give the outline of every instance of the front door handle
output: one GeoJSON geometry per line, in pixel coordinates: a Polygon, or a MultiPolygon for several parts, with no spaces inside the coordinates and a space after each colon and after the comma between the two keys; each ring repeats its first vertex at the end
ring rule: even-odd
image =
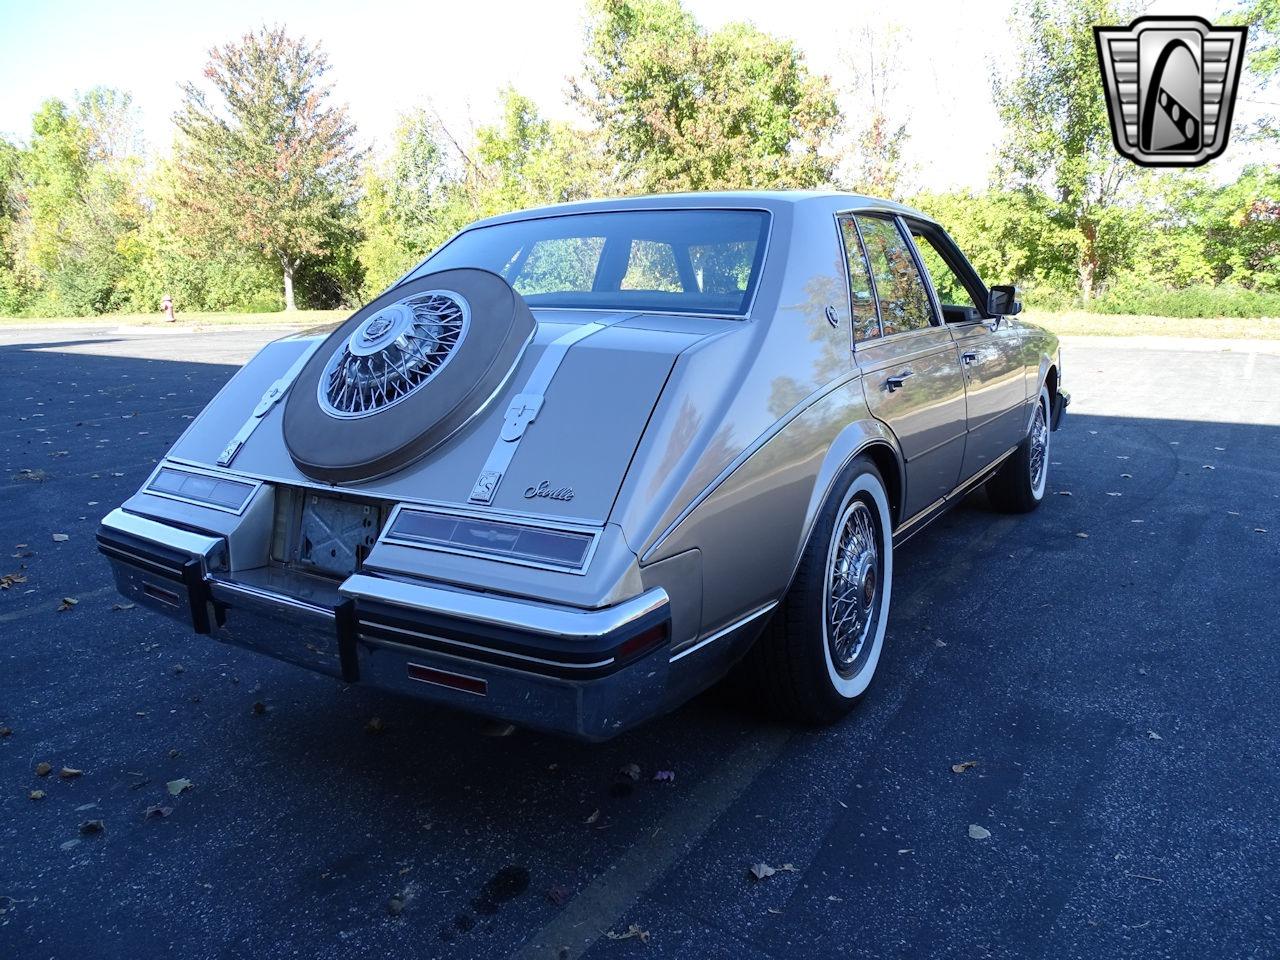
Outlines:
{"type": "Polygon", "coordinates": [[[906,380],[914,376],[914,372],[908,369],[886,378],[886,385],[889,392],[893,392],[905,385],[906,380]]]}
{"type": "Polygon", "coordinates": [[[962,360],[965,365],[970,365],[978,361],[978,354],[975,352],[966,352],[962,354],[962,360]]]}

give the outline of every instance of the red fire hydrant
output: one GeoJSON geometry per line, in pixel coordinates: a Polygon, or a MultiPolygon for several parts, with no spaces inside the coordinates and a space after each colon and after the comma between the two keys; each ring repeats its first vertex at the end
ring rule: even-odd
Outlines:
{"type": "Polygon", "coordinates": [[[173,301],[172,296],[167,294],[162,298],[161,309],[165,316],[166,322],[175,322],[175,316],[173,308],[173,301]]]}

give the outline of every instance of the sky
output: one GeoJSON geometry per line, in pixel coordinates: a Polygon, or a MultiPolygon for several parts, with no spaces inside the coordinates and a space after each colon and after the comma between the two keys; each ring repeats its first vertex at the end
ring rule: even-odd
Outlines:
{"type": "MultiPolygon", "coordinates": [[[[377,149],[386,146],[400,114],[418,107],[432,108],[461,137],[473,126],[493,120],[498,92],[509,83],[536,101],[544,115],[560,120],[577,117],[567,95],[569,77],[578,71],[583,50],[584,0],[456,2],[359,2],[355,0],[221,0],[193,3],[128,0],[124,3],[0,0],[0,134],[26,141],[32,112],[50,95],[67,99],[96,85],[117,87],[133,94],[149,150],[164,155],[174,135],[170,118],[181,100],[180,83],[198,78],[210,48],[267,24],[283,24],[293,33],[321,43],[329,55],[336,98],[348,104],[363,141],[377,149]]],[[[914,169],[914,184],[926,189],[983,188],[1001,131],[991,94],[992,73],[1010,64],[1015,51],[1008,24],[1015,0],[847,0],[685,0],[688,7],[707,28],[746,18],[766,31],[794,39],[814,69],[839,81],[849,75],[845,59],[859,55],[853,36],[859,22],[870,15],[896,24],[912,59],[894,91],[902,115],[909,116],[912,139],[905,159],[914,169]]],[[[1222,4],[1213,0],[1151,0],[1148,13],[1198,14],[1213,20],[1222,4]]]]}

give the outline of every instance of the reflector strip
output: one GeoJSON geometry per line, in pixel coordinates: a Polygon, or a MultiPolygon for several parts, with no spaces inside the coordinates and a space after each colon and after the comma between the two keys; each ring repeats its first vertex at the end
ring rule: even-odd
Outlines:
{"type": "Polygon", "coordinates": [[[442,686],[481,696],[487,696],[487,681],[483,679],[445,671],[411,662],[406,665],[409,679],[434,685],[442,686]]]}

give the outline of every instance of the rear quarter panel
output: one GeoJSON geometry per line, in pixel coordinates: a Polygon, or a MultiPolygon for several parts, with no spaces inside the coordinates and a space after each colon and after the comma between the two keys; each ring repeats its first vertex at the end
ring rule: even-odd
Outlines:
{"type": "Polygon", "coordinates": [[[611,522],[617,522],[644,565],[697,548],[701,552],[703,588],[703,633],[709,633],[780,595],[790,579],[813,517],[835,472],[859,445],[873,439],[888,440],[868,412],[851,350],[846,271],[834,218],[836,203],[816,197],[775,213],[764,282],[749,321],[726,321],[725,333],[685,352],[677,361],[620,494],[611,522]],[[828,306],[835,311],[835,326],[825,316],[828,306]]]}

